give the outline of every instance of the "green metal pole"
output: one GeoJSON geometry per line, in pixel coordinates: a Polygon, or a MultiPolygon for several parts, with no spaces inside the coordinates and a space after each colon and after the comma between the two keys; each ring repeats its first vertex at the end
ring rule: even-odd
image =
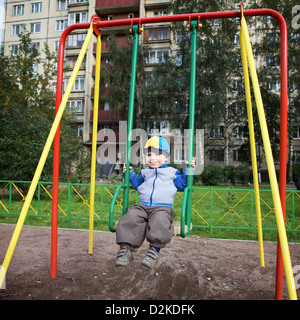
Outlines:
{"type": "Polygon", "coordinates": [[[195,121],[195,100],[196,78],[196,64],[197,42],[197,37],[198,21],[194,20],[195,21],[191,21],[192,39],[191,52],[191,63],[190,86],[190,93],[189,116],[189,131],[188,150],[187,181],[187,187],[190,187],[190,192],[188,193],[187,206],[186,223],[189,229],[190,228],[191,220],[192,196],[193,172],[192,162],[194,153],[194,143],[195,121]]]}
{"type": "Polygon", "coordinates": [[[134,110],[135,88],[136,79],[137,61],[138,48],[139,36],[139,27],[140,26],[136,25],[132,27],[132,31],[134,38],[132,58],[131,75],[130,91],[129,102],[128,119],[127,130],[127,135],[126,158],[126,170],[124,179],[125,189],[124,187],[123,206],[123,214],[126,214],[128,208],[129,188],[129,182],[130,170],[129,170],[131,158],[130,153],[132,138],[133,120],[134,110]]]}

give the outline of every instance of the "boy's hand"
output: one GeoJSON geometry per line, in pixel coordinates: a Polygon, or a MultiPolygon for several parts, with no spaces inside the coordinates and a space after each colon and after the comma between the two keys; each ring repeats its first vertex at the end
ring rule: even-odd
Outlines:
{"type": "MultiPolygon", "coordinates": [[[[191,164],[194,169],[196,164],[195,161],[195,156],[192,160],[192,163],[191,164]]],[[[186,167],[187,167],[188,161],[186,161],[185,165],[186,163],[186,167]]]]}
{"type": "MultiPolygon", "coordinates": [[[[123,171],[121,172],[125,173],[126,171],[126,166],[124,163],[123,167],[123,171]]],[[[133,170],[133,167],[132,166],[128,167],[130,168],[130,172],[134,171],[133,170]]]]}

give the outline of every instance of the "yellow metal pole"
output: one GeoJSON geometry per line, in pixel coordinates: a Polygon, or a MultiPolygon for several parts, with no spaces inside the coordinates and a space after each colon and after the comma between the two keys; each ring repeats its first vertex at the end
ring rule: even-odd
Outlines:
{"type": "Polygon", "coordinates": [[[256,213],[257,221],[258,234],[259,248],[260,262],[261,266],[265,266],[264,258],[263,239],[262,232],[261,213],[260,200],[259,187],[257,165],[254,129],[251,99],[250,86],[247,58],[245,45],[242,30],[240,30],[240,43],[242,59],[243,67],[244,78],[246,99],[248,119],[249,134],[250,140],[251,153],[252,165],[253,177],[255,196],[256,213]]]}
{"type": "Polygon", "coordinates": [[[37,167],[32,181],[17,223],[0,271],[0,289],[4,281],[5,276],[16,245],[29,208],[41,174],[54,138],[57,129],[62,117],[64,110],[77,75],[87,49],[88,45],[93,34],[93,28],[92,23],[87,35],[69,82],[52,126],[45,145],[40,159],[37,167]]]}
{"type": "Polygon", "coordinates": [[[262,100],[254,59],[251,46],[250,39],[245,19],[242,16],[241,22],[242,30],[246,48],[252,82],[256,103],[262,135],[268,170],[275,212],[280,243],[281,247],[284,266],[287,285],[290,300],[297,300],[295,285],[287,238],[283,216],[278,185],[272,151],[269,137],[265,115],[262,100]]]}
{"type": "Polygon", "coordinates": [[[93,136],[92,145],[91,168],[91,174],[90,197],[90,204],[89,227],[89,253],[93,253],[93,233],[94,211],[95,185],[96,163],[96,152],[97,142],[98,120],[98,111],[99,101],[100,79],[101,53],[101,34],[97,38],[96,64],[95,83],[94,109],[93,118],[93,136]]]}

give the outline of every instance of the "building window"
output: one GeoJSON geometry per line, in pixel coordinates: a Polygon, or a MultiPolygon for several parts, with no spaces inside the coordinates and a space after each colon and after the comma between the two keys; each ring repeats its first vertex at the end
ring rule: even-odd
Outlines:
{"type": "Polygon", "coordinates": [[[240,126],[237,126],[233,128],[232,135],[233,139],[245,139],[246,137],[245,138],[244,128],[240,126]]]}
{"type": "Polygon", "coordinates": [[[163,28],[159,29],[149,29],[148,32],[149,35],[148,38],[149,41],[154,41],[169,40],[169,29],[167,28],[163,28]]]}
{"type": "Polygon", "coordinates": [[[30,32],[33,33],[40,33],[41,31],[41,23],[33,23],[31,24],[30,25],[30,32]]]}
{"type": "Polygon", "coordinates": [[[295,126],[294,129],[294,133],[293,138],[296,139],[300,139],[300,126],[295,126]]]}
{"type": "Polygon", "coordinates": [[[34,48],[36,49],[39,54],[40,52],[40,43],[31,43],[29,46],[31,49],[34,48]]]}
{"type": "Polygon", "coordinates": [[[58,5],[57,7],[59,11],[62,10],[66,10],[68,9],[67,2],[69,0],[58,0],[58,5]]]}
{"type": "MultiPolygon", "coordinates": [[[[73,86],[72,91],[84,91],[85,89],[85,78],[83,77],[80,77],[76,78],[73,86]]],[[[63,81],[63,91],[65,91],[69,82],[70,79],[69,78],[65,78],[63,81]]]]}
{"type": "Polygon", "coordinates": [[[177,53],[176,56],[175,61],[175,65],[178,67],[182,66],[182,54],[177,53]]]}
{"type": "Polygon", "coordinates": [[[148,121],[145,123],[147,130],[147,134],[150,135],[160,134],[164,135],[168,135],[170,130],[170,126],[169,121],[165,120],[163,121],[148,121]]]}
{"type": "Polygon", "coordinates": [[[209,153],[209,158],[210,162],[224,162],[224,150],[210,150],[209,153]]]}
{"type": "Polygon", "coordinates": [[[164,16],[168,15],[168,11],[154,11],[154,16],[164,16]]]}
{"type": "Polygon", "coordinates": [[[33,66],[33,72],[34,74],[38,74],[38,63],[34,63],[33,66]]]}
{"type": "Polygon", "coordinates": [[[235,34],[234,36],[233,45],[237,47],[240,47],[240,41],[239,34],[235,34]]]}
{"type": "Polygon", "coordinates": [[[277,56],[266,56],[266,67],[275,68],[279,68],[280,66],[280,56],[276,55],[277,56]]]}
{"type": "Polygon", "coordinates": [[[232,107],[232,112],[233,110],[234,115],[238,116],[242,116],[245,115],[246,110],[244,105],[239,105],[238,103],[234,103],[232,107]]]}
{"type": "Polygon", "coordinates": [[[10,46],[10,50],[11,56],[15,56],[20,54],[21,53],[20,50],[20,46],[19,44],[17,45],[12,45],[10,46]]]}
{"type": "Polygon", "coordinates": [[[160,125],[161,129],[160,127],[160,133],[163,135],[168,135],[170,130],[169,130],[170,128],[169,121],[165,120],[167,121],[161,121],[160,125]]]}
{"type": "Polygon", "coordinates": [[[105,102],[104,105],[104,111],[109,111],[110,109],[110,104],[107,102],[105,102]]]}
{"type": "Polygon", "coordinates": [[[79,13],[75,13],[69,14],[69,25],[75,24],[78,23],[84,23],[88,22],[88,13],[86,12],[77,12],[79,13]]]}
{"type": "Polygon", "coordinates": [[[174,162],[176,163],[180,163],[185,162],[188,158],[188,156],[187,149],[182,149],[182,145],[181,148],[176,148],[176,144],[174,147],[174,162]]]}
{"type": "Polygon", "coordinates": [[[13,6],[13,16],[19,16],[24,14],[24,5],[17,5],[13,6]]]}
{"type": "Polygon", "coordinates": [[[268,44],[272,44],[279,43],[279,35],[276,33],[270,33],[266,35],[266,39],[268,44]]]}
{"type": "Polygon", "coordinates": [[[85,89],[85,79],[84,77],[80,77],[76,79],[74,84],[73,89],[75,91],[84,91],[85,89]]]}
{"type": "Polygon", "coordinates": [[[239,154],[238,150],[233,150],[233,162],[239,162],[239,154]]]}
{"type": "Polygon", "coordinates": [[[185,39],[189,40],[190,38],[190,32],[177,32],[175,38],[176,44],[179,44],[180,43],[185,39]]]}
{"type": "Polygon", "coordinates": [[[268,89],[271,91],[280,91],[280,80],[272,79],[270,81],[269,79],[268,85],[268,89]]]}
{"type": "Polygon", "coordinates": [[[23,25],[21,24],[17,24],[19,25],[13,25],[12,28],[12,35],[17,35],[21,34],[23,30],[23,25]]]}
{"type": "Polygon", "coordinates": [[[293,154],[293,162],[296,163],[300,163],[300,151],[294,151],[293,154]]]}
{"type": "Polygon", "coordinates": [[[31,13],[41,13],[42,11],[42,4],[40,1],[39,3],[35,3],[31,4],[31,13]]]}
{"type": "Polygon", "coordinates": [[[224,126],[218,126],[216,127],[212,127],[210,130],[209,138],[212,139],[224,139],[224,126]]]}
{"type": "Polygon", "coordinates": [[[78,125],[77,133],[78,138],[79,137],[83,137],[83,126],[81,125],[79,127],[78,125]]]}
{"type": "Polygon", "coordinates": [[[236,79],[232,80],[232,92],[235,93],[241,92],[244,88],[244,82],[240,79],[236,79]]]}
{"type": "Polygon", "coordinates": [[[69,100],[67,105],[69,110],[74,112],[77,113],[83,113],[84,111],[84,101],[82,100],[69,100]]]}
{"type": "Polygon", "coordinates": [[[166,63],[166,61],[170,54],[170,50],[153,50],[149,52],[148,64],[157,64],[166,63]]]}
{"type": "Polygon", "coordinates": [[[59,46],[59,41],[55,41],[54,44],[54,52],[58,52],[59,46]]]}
{"type": "MultiPolygon", "coordinates": [[[[66,66],[72,69],[74,68],[76,63],[78,59],[78,56],[68,56],[66,59],[66,66]]],[[[82,63],[80,67],[81,68],[86,68],[86,55],[83,59],[82,63]]]]}
{"type": "Polygon", "coordinates": [[[82,46],[86,37],[86,34],[72,34],[74,35],[69,35],[68,38],[68,47],[78,47],[82,46]]]}
{"type": "Polygon", "coordinates": [[[54,30],[59,31],[64,31],[65,27],[66,29],[68,25],[68,20],[57,20],[56,23],[56,29],[54,30]]]}
{"type": "Polygon", "coordinates": [[[69,0],[69,4],[74,4],[87,3],[90,1],[88,0],[69,0]]]}

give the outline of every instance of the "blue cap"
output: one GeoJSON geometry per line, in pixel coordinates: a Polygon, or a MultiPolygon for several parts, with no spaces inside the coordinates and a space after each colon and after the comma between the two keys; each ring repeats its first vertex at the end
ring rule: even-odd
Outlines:
{"type": "Polygon", "coordinates": [[[151,137],[146,143],[144,147],[144,152],[150,151],[154,151],[155,149],[162,152],[158,152],[167,156],[168,157],[170,153],[170,148],[168,142],[163,138],[159,135],[154,135],[156,136],[151,137]],[[154,150],[153,149],[154,147],[154,150]]]}

